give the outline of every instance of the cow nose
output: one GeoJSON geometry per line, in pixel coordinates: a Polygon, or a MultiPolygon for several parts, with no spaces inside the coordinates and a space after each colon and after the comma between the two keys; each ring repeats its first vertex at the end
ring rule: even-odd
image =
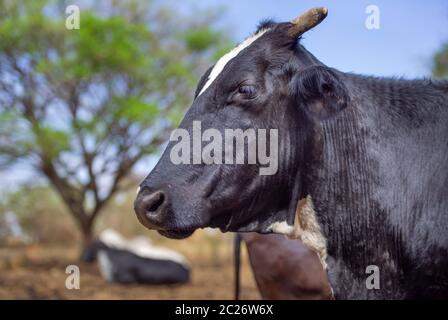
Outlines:
{"type": "Polygon", "coordinates": [[[143,190],[137,197],[134,204],[134,208],[140,221],[149,228],[157,228],[161,224],[163,209],[163,205],[166,201],[166,196],[164,192],[160,190],[152,193],[143,190]]]}

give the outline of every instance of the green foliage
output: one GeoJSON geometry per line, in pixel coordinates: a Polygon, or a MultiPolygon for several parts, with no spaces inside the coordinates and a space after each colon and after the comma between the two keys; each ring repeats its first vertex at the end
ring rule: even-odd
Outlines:
{"type": "MultiPolygon", "coordinates": [[[[52,6],[53,1],[33,1],[25,2],[1,1],[2,19],[0,23],[0,65],[5,72],[0,73],[14,78],[23,93],[12,92],[16,85],[5,84],[3,88],[11,103],[0,109],[0,121],[8,122],[9,130],[22,137],[28,137],[28,141],[18,141],[9,136],[9,143],[0,149],[7,155],[22,155],[26,150],[30,154],[43,154],[51,159],[57,158],[61,153],[74,150],[73,139],[77,134],[98,144],[110,134],[118,131],[121,136],[127,128],[138,125],[151,126],[161,115],[161,109],[167,109],[164,113],[168,120],[179,120],[171,114],[182,113],[192,95],[198,72],[203,70],[203,63],[220,47],[222,35],[208,27],[195,22],[194,27],[188,27],[176,45],[166,43],[142,21],[129,21],[125,13],[121,16],[99,16],[94,10],[81,12],[81,28],[77,30],[66,30],[64,22],[65,15],[47,15],[45,9],[52,6]],[[54,119],[56,114],[66,117],[68,122],[63,125],[54,119]],[[6,120],[12,112],[23,117],[16,121],[6,120]],[[161,102],[167,95],[171,96],[168,106],[162,106],[161,102]],[[199,54],[194,62],[187,56],[192,53],[199,54]],[[28,121],[28,126],[23,126],[23,120],[28,121]],[[179,86],[179,81],[185,82],[179,86]]],[[[139,5],[138,0],[129,3],[129,12],[134,14],[139,5]]],[[[125,4],[116,5],[121,10],[125,10],[125,4]]],[[[151,128],[140,127],[140,131],[151,128]]]]}
{"type": "Polygon", "coordinates": [[[151,52],[151,33],[144,25],[138,24],[131,24],[121,17],[116,16],[105,19],[97,16],[90,12],[82,12],[82,27],[77,33],[70,30],[62,30],[65,34],[64,51],[64,55],[53,63],[49,63],[41,70],[44,72],[59,68],[64,71],[65,80],[76,79],[89,79],[100,74],[122,73],[127,75],[140,76],[151,72],[151,64],[153,60],[148,53],[151,52]],[[146,71],[144,74],[142,69],[146,71]]]}
{"type": "Polygon", "coordinates": [[[54,128],[47,124],[38,124],[34,130],[36,139],[35,144],[40,146],[40,151],[46,154],[49,158],[54,159],[58,157],[62,151],[66,151],[70,149],[70,138],[69,134],[65,131],[54,128]]]}
{"type": "Polygon", "coordinates": [[[159,109],[157,105],[152,103],[147,103],[143,101],[139,98],[134,96],[130,96],[126,97],[116,97],[112,103],[115,107],[115,112],[114,117],[122,119],[135,123],[142,123],[142,125],[150,125],[156,118],[159,113],[159,109]]]}
{"type": "Polygon", "coordinates": [[[434,76],[439,77],[448,77],[448,43],[447,43],[435,54],[434,59],[433,69],[432,71],[434,76]]]}
{"type": "Polygon", "coordinates": [[[182,35],[189,49],[193,51],[203,51],[213,46],[218,44],[221,36],[216,32],[206,27],[199,28],[195,28],[187,31],[182,35]]]}

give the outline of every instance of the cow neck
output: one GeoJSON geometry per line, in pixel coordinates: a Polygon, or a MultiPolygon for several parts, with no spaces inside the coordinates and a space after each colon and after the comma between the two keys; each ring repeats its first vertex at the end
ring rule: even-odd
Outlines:
{"type": "MultiPolygon", "coordinates": [[[[367,236],[379,231],[375,229],[375,225],[371,224],[371,202],[373,192],[368,182],[374,180],[374,164],[367,154],[367,145],[366,128],[363,128],[361,111],[351,104],[349,107],[332,119],[316,124],[309,145],[302,177],[303,188],[300,200],[308,197],[312,198],[316,222],[322,229],[323,236],[326,240],[328,253],[330,255],[347,258],[348,263],[354,262],[365,267],[374,253],[374,247],[365,248],[365,251],[360,250],[359,243],[367,236]],[[361,255],[358,259],[350,259],[352,254],[361,255]],[[369,223],[371,231],[367,231],[369,223]]],[[[359,266],[353,266],[354,269],[359,270],[359,266]]]]}

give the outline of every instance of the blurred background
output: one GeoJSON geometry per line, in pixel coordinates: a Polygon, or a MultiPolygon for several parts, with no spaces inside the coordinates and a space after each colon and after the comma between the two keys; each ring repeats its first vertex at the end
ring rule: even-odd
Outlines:
{"type": "MultiPolygon", "coordinates": [[[[169,240],[143,228],[132,210],[137,185],[154,166],[172,129],[177,125],[192,100],[197,81],[205,70],[227,51],[254,31],[259,21],[266,18],[287,22],[310,7],[323,5],[329,7],[329,16],[323,23],[306,34],[301,43],[322,62],[339,70],[377,76],[416,77],[448,77],[448,5],[445,0],[413,1],[396,0],[358,1],[259,1],[189,0],[181,1],[131,0],[70,1],[42,0],[24,1],[0,0],[0,298],[42,298],[231,299],[233,294],[232,235],[202,229],[184,241],[169,240]],[[110,284],[101,277],[96,265],[80,262],[80,256],[99,233],[106,228],[115,229],[127,238],[144,235],[158,245],[176,250],[191,262],[191,282],[183,285],[142,286],[110,284]],[[65,267],[71,264],[80,265],[81,290],[67,290],[65,267]],[[368,5],[375,5],[378,10],[379,28],[367,28],[366,21],[372,13],[368,5]],[[71,4],[80,9],[79,27],[75,29],[68,10],[71,4]]],[[[242,298],[258,299],[259,294],[243,251],[242,298]]]]}

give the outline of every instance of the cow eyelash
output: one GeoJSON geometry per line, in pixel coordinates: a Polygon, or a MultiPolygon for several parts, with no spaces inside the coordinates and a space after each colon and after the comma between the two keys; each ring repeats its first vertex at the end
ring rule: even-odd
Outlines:
{"type": "Polygon", "coordinates": [[[242,84],[238,87],[237,92],[238,94],[243,96],[246,99],[251,99],[255,98],[257,92],[256,87],[257,86],[245,84],[242,84]]]}

